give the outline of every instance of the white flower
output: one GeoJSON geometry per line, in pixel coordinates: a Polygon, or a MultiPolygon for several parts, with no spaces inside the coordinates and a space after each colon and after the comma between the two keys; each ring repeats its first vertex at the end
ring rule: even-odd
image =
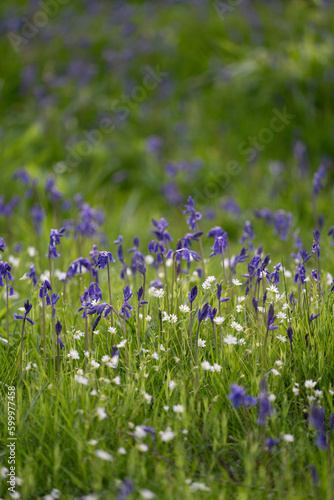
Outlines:
{"type": "Polygon", "coordinates": [[[135,437],[140,438],[140,439],[146,437],[147,433],[146,432],[143,428],[142,426],[136,426],[134,432],[135,437]]]}
{"type": "Polygon", "coordinates": [[[287,319],[287,315],[286,314],[282,312],[278,312],[277,314],[277,318],[281,320],[281,322],[282,324],[284,320],[287,319]]]}
{"type": "Polygon", "coordinates": [[[165,311],[163,311],[163,314],[162,321],[165,322],[169,321],[170,318],[167,312],[165,311]]]}
{"type": "Polygon", "coordinates": [[[310,403],[314,401],[315,401],[316,397],[315,399],[315,396],[311,395],[312,396],[307,396],[307,398],[310,403]]]}
{"type": "Polygon", "coordinates": [[[119,386],[121,383],[120,376],[116,376],[113,380],[114,383],[119,386]]]}
{"type": "Polygon", "coordinates": [[[275,376],[280,376],[280,372],[277,370],[273,368],[271,371],[271,373],[275,376]]]}
{"type": "Polygon", "coordinates": [[[276,400],[276,396],[274,394],[270,394],[268,397],[268,399],[270,402],[274,402],[276,400]]]}
{"type": "Polygon", "coordinates": [[[232,279],[232,283],[236,286],[240,286],[242,285],[242,281],[241,283],[238,279],[232,279]]]}
{"type": "Polygon", "coordinates": [[[94,396],[98,394],[97,390],[93,389],[90,393],[91,396],[94,396]]]}
{"type": "Polygon", "coordinates": [[[67,357],[71,358],[72,359],[76,360],[80,358],[78,351],[74,349],[72,349],[72,351],[71,349],[67,355],[67,357]]]}
{"type": "Polygon", "coordinates": [[[61,493],[60,490],[54,488],[53,490],[52,488],[51,495],[53,499],[59,499],[61,497],[61,493]]]}
{"type": "Polygon", "coordinates": [[[161,288],[159,289],[154,289],[154,291],[152,293],[153,296],[158,298],[162,298],[164,297],[164,293],[165,293],[163,289],[161,288]]]}
{"type": "Polygon", "coordinates": [[[215,276],[211,276],[213,275],[209,276],[206,278],[206,282],[207,280],[209,283],[213,283],[216,279],[215,276]]]}
{"type": "Polygon", "coordinates": [[[112,326],[108,327],[108,332],[112,334],[116,334],[117,333],[117,329],[114,327],[110,327],[112,326]]]}
{"type": "Polygon", "coordinates": [[[290,434],[284,434],[283,436],[283,440],[286,442],[290,443],[294,441],[294,436],[290,434]]]}
{"type": "Polygon", "coordinates": [[[214,364],[211,368],[212,371],[217,372],[221,372],[222,368],[222,366],[216,363],[214,363],[214,364]]]}
{"type": "Polygon", "coordinates": [[[91,362],[90,363],[93,369],[98,369],[100,367],[100,363],[96,362],[95,360],[91,360],[91,362]]]}
{"type": "Polygon", "coordinates": [[[104,363],[106,363],[110,361],[110,357],[109,355],[105,355],[103,356],[101,361],[104,363]]]}
{"type": "Polygon", "coordinates": [[[150,500],[154,499],[156,495],[151,491],[147,489],[142,489],[138,491],[143,499],[144,498],[146,500],[150,500]]]}
{"type": "Polygon", "coordinates": [[[245,345],[246,343],[245,339],[244,338],[240,338],[238,341],[238,344],[241,345],[245,345]]]}
{"type": "Polygon", "coordinates": [[[138,450],[145,453],[146,452],[148,451],[149,447],[144,443],[139,443],[137,446],[138,450]]]}
{"type": "Polygon", "coordinates": [[[218,316],[214,318],[214,322],[216,325],[220,325],[224,323],[225,319],[225,318],[221,316],[221,317],[218,316]]]}
{"type": "Polygon", "coordinates": [[[293,387],[292,390],[295,396],[296,395],[297,396],[298,395],[300,390],[299,389],[298,387],[293,387]]]}
{"type": "Polygon", "coordinates": [[[176,387],[177,384],[176,384],[174,380],[171,380],[169,383],[169,389],[172,390],[176,387]]]}
{"type": "Polygon", "coordinates": [[[258,311],[263,314],[264,312],[265,314],[265,308],[261,306],[258,306],[258,311]]]}
{"type": "Polygon", "coordinates": [[[21,496],[19,492],[15,491],[11,493],[10,492],[10,497],[15,500],[17,500],[21,498],[21,496]]]}
{"type": "Polygon", "coordinates": [[[194,483],[190,484],[189,488],[192,492],[201,491],[207,491],[207,492],[211,491],[211,489],[203,483],[199,482],[192,482],[194,483]]]}
{"type": "Polygon", "coordinates": [[[311,389],[315,387],[317,383],[315,380],[315,382],[312,380],[306,380],[304,386],[305,384],[305,388],[311,388],[311,389]]]}
{"type": "Polygon", "coordinates": [[[149,265],[151,265],[154,261],[154,257],[151,255],[149,254],[145,256],[145,263],[149,265]]]}
{"type": "Polygon", "coordinates": [[[169,406],[163,406],[163,408],[166,412],[167,411],[169,410],[169,406]]]}
{"type": "Polygon", "coordinates": [[[27,250],[30,257],[35,257],[37,255],[37,251],[35,247],[31,246],[28,246],[27,250]]]}
{"type": "Polygon", "coordinates": [[[146,392],[142,390],[143,391],[141,391],[144,397],[148,404],[150,404],[152,399],[152,396],[147,393],[146,392]]]}
{"type": "Polygon", "coordinates": [[[117,452],[122,455],[126,455],[127,453],[125,448],[124,447],[120,447],[117,452]]]}
{"type": "Polygon", "coordinates": [[[161,351],[166,351],[165,347],[161,344],[159,348],[161,351]]]}
{"type": "Polygon", "coordinates": [[[117,348],[122,348],[126,345],[127,341],[127,339],[123,339],[117,346],[117,348]]]}
{"type": "Polygon", "coordinates": [[[152,358],[156,360],[160,359],[159,358],[159,357],[158,353],[154,352],[152,355],[152,358]]]}
{"type": "Polygon", "coordinates": [[[76,381],[81,384],[86,386],[90,383],[89,382],[88,378],[84,377],[80,375],[75,375],[75,381],[76,381]]]}
{"type": "Polygon", "coordinates": [[[288,303],[284,303],[282,307],[282,311],[283,310],[289,309],[289,304],[288,303]]]}
{"type": "Polygon", "coordinates": [[[107,414],[104,409],[105,408],[99,407],[98,407],[96,411],[96,415],[98,416],[99,420],[103,420],[103,419],[107,418],[107,414]]]}
{"type": "Polygon", "coordinates": [[[239,304],[239,305],[236,306],[236,311],[238,312],[242,312],[244,308],[243,306],[239,304]]]}
{"type": "Polygon", "coordinates": [[[190,312],[190,309],[188,305],[180,305],[179,309],[181,313],[186,313],[190,312]]]}
{"type": "Polygon", "coordinates": [[[232,335],[228,334],[230,335],[228,335],[224,338],[224,342],[228,344],[228,345],[237,344],[237,338],[232,336],[232,335]]]}
{"type": "Polygon", "coordinates": [[[95,455],[95,456],[103,460],[111,462],[113,461],[113,457],[107,452],[103,450],[98,449],[94,451],[95,455]]]}
{"type": "Polygon", "coordinates": [[[8,260],[8,262],[12,264],[13,267],[17,267],[18,266],[20,261],[19,258],[14,257],[13,255],[9,255],[8,260]]]}
{"type": "Polygon", "coordinates": [[[160,431],[159,433],[162,441],[167,442],[171,441],[175,436],[175,434],[171,429],[169,426],[166,430],[167,431],[160,431]]]}
{"type": "Polygon", "coordinates": [[[81,337],[79,334],[75,333],[73,335],[74,340],[79,340],[81,337]]]}
{"type": "Polygon", "coordinates": [[[243,332],[243,326],[240,324],[234,321],[231,322],[231,327],[237,331],[241,332],[242,330],[243,332]]]}
{"type": "Polygon", "coordinates": [[[277,335],[276,338],[282,342],[284,343],[287,342],[287,338],[281,335],[277,335]]]}
{"type": "Polygon", "coordinates": [[[178,320],[177,315],[173,314],[169,316],[169,322],[173,324],[175,324],[177,321],[178,320]]]}
{"type": "Polygon", "coordinates": [[[206,347],[206,341],[202,339],[199,338],[198,341],[198,347],[206,347]]]}
{"type": "Polygon", "coordinates": [[[146,318],[145,318],[148,323],[150,323],[152,319],[153,318],[149,315],[147,315],[146,318]]]}
{"type": "Polygon", "coordinates": [[[332,395],[334,395],[334,391],[333,390],[329,390],[330,395],[334,396],[332,395]]]}
{"type": "Polygon", "coordinates": [[[319,390],[315,390],[314,393],[315,397],[320,398],[323,396],[323,391],[319,390]]]}
{"type": "Polygon", "coordinates": [[[185,412],[184,411],[184,407],[180,404],[176,405],[173,406],[173,411],[178,414],[185,412]]]}
{"type": "Polygon", "coordinates": [[[237,302],[240,303],[245,301],[246,299],[246,297],[244,296],[240,296],[237,298],[237,302]]]}
{"type": "Polygon", "coordinates": [[[275,294],[279,293],[279,291],[277,287],[273,284],[269,284],[271,285],[267,288],[267,292],[268,291],[272,293],[277,293],[275,294]]]}
{"type": "Polygon", "coordinates": [[[279,367],[283,366],[283,362],[280,360],[276,360],[274,364],[279,367]]]}
{"type": "Polygon", "coordinates": [[[206,371],[207,371],[211,370],[211,366],[210,362],[206,361],[203,361],[201,364],[202,369],[206,371]]]}
{"type": "Polygon", "coordinates": [[[89,443],[86,443],[93,446],[97,445],[98,441],[98,440],[93,439],[87,442],[89,443]]]}
{"type": "Polygon", "coordinates": [[[84,356],[88,358],[90,354],[89,355],[89,351],[84,351],[84,356]]]}

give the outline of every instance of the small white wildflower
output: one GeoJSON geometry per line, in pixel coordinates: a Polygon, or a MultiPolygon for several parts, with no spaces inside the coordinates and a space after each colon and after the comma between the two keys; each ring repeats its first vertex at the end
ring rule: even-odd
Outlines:
{"type": "Polygon", "coordinates": [[[211,491],[211,489],[203,483],[199,482],[192,482],[194,483],[190,484],[189,488],[192,492],[201,491],[207,491],[207,492],[211,491]]]}
{"type": "Polygon", "coordinates": [[[145,453],[146,452],[148,451],[149,447],[144,443],[139,443],[137,446],[138,450],[145,453]]]}
{"type": "Polygon", "coordinates": [[[74,360],[80,359],[80,357],[78,351],[74,349],[72,349],[72,351],[71,349],[67,355],[67,357],[68,357],[74,360]]]}
{"type": "Polygon", "coordinates": [[[216,363],[213,363],[215,364],[211,367],[212,369],[212,371],[220,373],[218,372],[221,372],[222,368],[222,366],[216,363]]]}
{"type": "Polygon", "coordinates": [[[96,414],[99,419],[99,420],[103,420],[103,419],[107,418],[107,414],[104,409],[105,408],[99,407],[98,407],[96,411],[96,414]]]}
{"type": "Polygon", "coordinates": [[[180,404],[176,405],[173,406],[173,411],[178,414],[185,412],[184,411],[184,407],[180,404]]]}
{"type": "Polygon", "coordinates": [[[120,447],[117,452],[119,453],[117,454],[126,455],[127,453],[127,452],[125,448],[124,447],[120,447]]]}
{"type": "Polygon", "coordinates": [[[31,246],[28,246],[27,250],[30,257],[32,257],[32,258],[36,256],[37,255],[37,251],[35,247],[31,246]]]}
{"type": "Polygon", "coordinates": [[[162,441],[167,442],[171,441],[175,436],[175,434],[171,429],[169,426],[166,430],[167,431],[160,431],[159,433],[162,441]]]}
{"type": "Polygon", "coordinates": [[[206,361],[203,361],[201,364],[202,369],[206,371],[210,371],[211,370],[211,366],[210,362],[206,361]]]}
{"type": "Polygon", "coordinates": [[[258,311],[263,314],[264,312],[265,314],[265,308],[261,306],[258,306],[258,311]]]}
{"type": "Polygon", "coordinates": [[[116,334],[117,333],[117,329],[114,327],[110,327],[112,326],[108,327],[108,332],[112,334],[116,334]]]}
{"type": "Polygon", "coordinates": [[[125,347],[126,343],[127,343],[127,339],[123,339],[117,346],[117,348],[121,348],[125,347]]]}
{"type": "Polygon", "coordinates": [[[283,440],[286,442],[290,443],[294,441],[294,436],[290,434],[284,434],[283,436],[283,440]]]}
{"type": "Polygon", "coordinates": [[[198,347],[206,347],[206,341],[202,339],[199,338],[198,341],[198,347]]]}
{"type": "Polygon", "coordinates": [[[116,376],[113,380],[114,383],[119,386],[121,383],[120,376],[116,376]]]}
{"type": "Polygon", "coordinates": [[[136,426],[135,429],[134,433],[135,437],[139,438],[140,439],[145,438],[147,434],[145,430],[144,430],[142,426],[136,426]]]}
{"type": "Polygon", "coordinates": [[[275,376],[280,376],[280,372],[277,370],[273,368],[271,371],[271,373],[275,376]]]}
{"type": "Polygon", "coordinates": [[[245,345],[246,343],[245,339],[244,338],[240,338],[238,341],[238,344],[241,345],[245,345]]]}
{"type": "Polygon", "coordinates": [[[239,332],[243,331],[243,326],[235,321],[232,321],[231,323],[231,327],[237,331],[239,332]]]}
{"type": "Polygon", "coordinates": [[[161,351],[166,351],[165,347],[161,344],[159,348],[161,351]]]}
{"type": "Polygon", "coordinates": [[[91,362],[90,363],[92,368],[94,369],[98,369],[100,367],[100,363],[96,362],[95,360],[91,360],[91,362]]]}
{"type": "Polygon", "coordinates": [[[169,383],[169,389],[172,390],[176,387],[177,384],[176,384],[174,380],[171,380],[169,383]]]}
{"type": "Polygon", "coordinates": [[[181,313],[186,313],[190,312],[190,309],[188,305],[180,305],[179,309],[181,313]]]}
{"type": "Polygon", "coordinates": [[[242,285],[242,281],[241,283],[238,279],[232,279],[232,283],[236,286],[240,286],[242,285]]]}
{"type": "Polygon", "coordinates": [[[292,390],[295,396],[296,394],[296,396],[299,395],[299,391],[300,391],[298,387],[293,387],[292,390]]]}
{"type": "Polygon", "coordinates": [[[276,395],[272,394],[271,393],[268,397],[268,399],[270,402],[274,402],[276,399],[276,395]]]}
{"type": "Polygon", "coordinates": [[[167,411],[169,410],[169,406],[163,406],[163,408],[166,412],[167,411]]]}
{"type": "Polygon", "coordinates": [[[283,362],[280,360],[276,360],[274,364],[279,367],[282,367],[283,366],[283,362]]]}
{"type": "Polygon", "coordinates": [[[163,289],[155,289],[152,293],[153,296],[159,298],[163,298],[165,293],[163,289]]]}
{"type": "Polygon", "coordinates": [[[150,323],[152,321],[152,317],[149,315],[147,315],[146,318],[145,318],[148,323],[150,323]]]}
{"type": "Polygon", "coordinates": [[[84,377],[80,375],[75,375],[75,381],[76,381],[81,384],[86,386],[90,383],[89,382],[88,378],[84,377]]]}
{"type": "Polygon", "coordinates": [[[233,345],[237,344],[237,338],[229,334],[230,335],[228,335],[224,338],[224,342],[228,344],[229,345],[233,345]]]}
{"type": "Polygon", "coordinates": [[[323,398],[323,391],[319,390],[315,390],[314,392],[314,396],[320,399],[322,396],[323,398]]]}
{"type": "Polygon", "coordinates": [[[91,396],[96,396],[98,394],[97,390],[93,389],[90,393],[91,396]]]}
{"type": "Polygon", "coordinates": [[[87,444],[93,446],[97,445],[98,444],[98,440],[93,439],[89,441],[88,440],[87,444]]]}
{"type": "Polygon", "coordinates": [[[177,315],[173,314],[172,313],[169,317],[169,322],[173,324],[175,324],[177,321],[178,320],[177,315]]]}
{"type": "Polygon", "coordinates": [[[304,384],[305,386],[305,388],[314,388],[316,386],[317,382],[315,380],[315,382],[312,380],[306,380],[304,384]]]}
{"type": "Polygon", "coordinates": [[[153,492],[147,489],[140,489],[139,492],[142,498],[146,500],[151,500],[155,498],[156,496],[153,492]]]}
{"type": "Polygon", "coordinates": [[[243,306],[239,304],[239,305],[236,306],[236,310],[237,312],[241,312],[245,309],[244,308],[243,306]]]}
{"type": "Polygon", "coordinates": [[[159,358],[159,357],[158,353],[154,352],[152,355],[152,358],[156,360],[160,359],[159,358]]]}
{"type": "Polygon", "coordinates": [[[217,325],[222,325],[224,323],[225,319],[224,317],[220,317],[218,316],[214,318],[214,323],[217,325]]]}
{"type": "Polygon", "coordinates": [[[287,338],[281,335],[277,335],[276,338],[282,342],[284,343],[287,342],[287,338]]]}
{"type": "Polygon", "coordinates": [[[107,452],[106,451],[97,449],[94,453],[95,453],[95,456],[103,460],[111,462],[113,461],[113,457],[107,452]]]}
{"type": "Polygon", "coordinates": [[[110,357],[109,355],[105,355],[103,356],[101,361],[104,363],[106,363],[110,361],[110,357]]]}

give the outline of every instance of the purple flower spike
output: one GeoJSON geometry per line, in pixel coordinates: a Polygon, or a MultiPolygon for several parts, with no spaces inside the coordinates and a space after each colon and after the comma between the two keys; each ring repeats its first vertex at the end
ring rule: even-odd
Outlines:
{"type": "Polygon", "coordinates": [[[198,289],[196,285],[191,289],[191,291],[188,295],[190,303],[192,304],[196,298],[198,293],[198,289]]]}

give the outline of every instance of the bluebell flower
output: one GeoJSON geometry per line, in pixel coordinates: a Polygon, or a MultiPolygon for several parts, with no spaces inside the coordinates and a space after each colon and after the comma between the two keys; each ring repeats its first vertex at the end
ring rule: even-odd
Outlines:
{"type": "Polygon", "coordinates": [[[275,284],[279,283],[280,281],[279,277],[279,273],[281,265],[281,263],[278,264],[274,266],[274,271],[270,276],[270,280],[275,284]]]}
{"type": "Polygon", "coordinates": [[[226,232],[223,236],[219,236],[215,239],[213,247],[210,248],[214,251],[208,256],[211,257],[217,255],[223,255],[225,254],[225,250],[227,250],[228,246],[227,234],[226,232]]]}
{"type": "Polygon", "coordinates": [[[320,255],[320,233],[319,229],[316,229],[313,233],[314,239],[312,247],[312,253],[315,253],[318,259],[320,255]]]}
{"type": "Polygon", "coordinates": [[[233,385],[230,385],[231,392],[228,396],[231,402],[232,406],[236,409],[237,409],[241,406],[255,406],[257,399],[249,395],[246,395],[246,391],[245,388],[236,384],[231,384],[233,385]]]}
{"type": "Polygon", "coordinates": [[[144,290],[142,286],[141,286],[138,291],[137,294],[138,304],[138,308],[142,307],[144,304],[148,304],[148,302],[147,301],[143,301],[141,300],[143,296],[144,290]]]}
{"type": "Polygon", "coordinates": [[[254,246],[252,242],[253,239],[255,239],[255,237],[252,225],[250,221],[246,221],[245,225],[244,226],[244,231],[242,236],[239,241],[241,244],[245,243],[247,240],[250,250],[254,250],[254,246]]]}
{"type": "Polygon", "coordinates": [[[258,425],[264,425],[266,422],[266,420],[273,412],[270,401],[269,401],[267,392],[267,388],[265,379],[262,379],[260,385],[260,392],[258,400],[259,402],[258,420],[257,421],[258,425]]]}
{"type": "Polygon", "coordinates": [[[287,239],[288,234],[290,230],[292,222],[292,215],[291,213],[287,213],[283,210],[280,210],[274,213],[274,220],[275,234],[278,235],[281,240],[286,241],[287,239]]]}
{"type": "Polygon", "coordinates": [[[168,243],[172,241],[173,241],[167,230],[166,230],[169,225],[165,219],[161,217],[160,222],[155,219],[152,219],[153,224],[156,229],[152,231],[156,236],[159,241],[161,242],[168,243]]]}
{"type": "Polygon", "coordinates": [[[123,265],[124,263],[123,245],[123,236],[120,235],[117,240],[116,239],[113,243],[118,245],[118,249],[117,252],[118,258],[123,265]]]}
{"type": "Polygon", "coordinates": [[[309,466],[309,472],[312,480],[315,485],[318,485],[320,481],[319,480],[319,476],[315,466],[312,464],[310,465],[309,466]]]}
{"type": "Polygon", "coordinates": [[[275,319],[276,321],[276,317],[274,314],[274,305],[271,303],[269,307],[268,315],[267,320],[267,326],[268,330],[274,330],[279,328],[279,327],[274,325],[275,319]]]}
{"type": "Polygon", "coordinates": [[[58,190],[55,183],[53,176],[49,176],[46,181],[45,186],[45,191],[49,194],[52,201],[54,202],[59,200],[63,197],[63,193],[58,190]]]}
{"type": "Polygon", "coordinates": [[[315,315],[312,313],[309,319],[309,323],[310,323],[315,320],[319,315],[320,317],[320,313],[315,314],[315,315]]]}
{"type": "Polygon", "coordinates": [[[28,317],[28,315],[32,308],[32,304],[31,304],[28,299],[24,304],[24,307],[25,311],[24,315],[14,314],[13,316],[15,320],[21,319],[25,321],[25,320],[29,322],[32,326],[33,325],[36,323],[28,317]]]}
{"type": "Polygon", "coordinates": [[[212,324],[214,323],[214,319],[217,313],[217,308],[212,308],[210,305],[208,309],[208,313],[207,315],[209,318],[212,324]]]}
{"type": "Polygon", "coordinates": [[[293,330],[290,324],[287,329],[287,335],[289,339],[291,346],[293,342],[293,330]]]}
{"type": "Polygon", "coordinates": [[[44,280],[41,286],[39,294],[39,297],[43,299],[43,298],[48,297],[48,290],[52,291],[52,289],[50,284],[48,280],[44,280]]]}
{"type": "Polygon", "coordinates": [[[264,208],[260,210],[255,210],[254,213],[255,216],[260,219],[265,220],[268,225],[272,225],[273,221],[273,213],[270,209],[264,208]]]}
{"type": "Polygon", "coordinates": [[[188,294],[189,300],[191,304],[193,303],[197,296],[198,292],[198,287],[195,285],[191,290],[190,294],[189,292],[188,294]]]}
{"type": "Polygon", "coordinates": [[[30,181],[30,176],[26,169],[24,168],[18,168],[13,174],[11,179],[18,180],[24,184],[24,185],[28,185],[30,181]]]}
{"type": "Polygon", "coordinates": [[[130,312],[131,312],[133,308],[129,303],[128,301],[129,301],[133,294],[132,293],[129,286],[126,286],[123,290],[124,301],[121,308],[121,315],[126,318],[130,318],[131,316],[130,312]]]}
{"type": "Polygon", "coordinates": [[[223,237],[228,234],[226,232],[226,231],[219,226],[214,226],[216,227],[211,228],[208,233],[207,236],[209,238],[213,238],[215,239],[219,237],[223,237]]]}
{"type": "Polygon", "coordinates": [[[4,238],[0,237],[0,252],[4,252],[5,248],[6,248],[6,244],[4,238]]]}
{"type": "Polygon", "coordinates": [[[57,338],[57,343],[59,343],[60,348],[63,349],[64,347],[64,345],[61,337],[60,336],[62,329],[62,325],[58,318],[55,327],[57,338]]]}
{"type": "Polygon", "coordinates": [[[11,273],[11,267],[9,263],[0,261],[0,286],[3,286],[2,279],[6,281],[6,282],[13,281],[14,278],[13,277],[11,273]]]}
{"type": "Polygon", "coordinates": [[[271,437],[265,440],[266,449],[270,454],[276,446],[280,443],[281,439],[275,439],[271,437]]]}
{"type": "Polygon", "coordinates": [[[187,233],[187,234],[183,236],[181,246],[185,247],[186,248],[190,248],[192,245],[192,241],[194,241],[198,242],[201,235],[202,237],[203,233],[204,232],[199,231],[198,232],[192,233],[187,233]]]}
{"type": "Polygon", "coordinates": [[[231,213],[236,216],[239,216],[241,212],[240,208],[237,202],[232,198],[228,198],[228,199],[222,202],[220,206],[222,210],[224,210],[231,213]]]}
{"type": "Polygon", "coordinates": [[[205,320],[208,315],[209,309],[209,303],[207,302],[203,305],[202,309],[199,309],[198,314],[198,320],[200,324],[203,320],[205,320]]]}
{"type": "Polygon", "coordinates": [[[318,432],[318,437],[315,443],[320,449],[325,450],[327,447],[326,433],[325,422],[325,409],[316,405],[313,405],[310,412],[309,419],[311,425],[313,425],[318,432]]]}
{"type": "Polygon", "coordinates": [[[97,267],[101,269],[106,269],[109,263],[115,262],[115,260],[110,252],[102,251],[100,251],[98,256],[96,264],[96,268],[97,267]]]}
{"type": "Polygon", "coordinates": [[[334,226],[331,226],[327,234],[328,236],[332,236],[332,240],[331,243],[333,247],[334,245],[334,226]]]}
{"type": "Polygon", "coordinates": [[[50,299],[50,304],[48,304],[52,306],[52,318],[56,317],[55,316],[56,310],[56,304],[58,301],[60,297],[58,294],[54,293],[52,293],[50,299]]]}
{"type": "Polygon", "coordinates": [[[130,480],[126,479],[125,479],[120,487],[118,491],[117,500],[125,500],[130,496],[133,491],[133,484],[130,480]]]}
{"type": "Polygon", "coordinates": [[[197,226],[198,221],[201,220],[202,216],[199,212],[196,211],[193,198],[189,195],[187,202],[188,204],[185,205],[185,209],[183,212],[184,214],[188,214],[189,216],[187,220],[187,223],[191,231],[195,231],[197,226]]]}
{"type": "Polygon", "coordinates": [[[323,188],[323,186],[322,181],[325,176],[327,168],[324,164],[321,164],[318,170],[314,173],[313,182],[313,195],[318,195],[319,193],[323,188]]]}
{"type": "Polygon", "coordinates": [[[58,254],[56,246],[60,244],[60,238],[63,237],[66,230],[63,226],[59,231],[55,229],[51,229],[50,235],[49,248],[48,252],[45,257],[52,258],[57,258],[61,255],[59,254],[58,254]]]}

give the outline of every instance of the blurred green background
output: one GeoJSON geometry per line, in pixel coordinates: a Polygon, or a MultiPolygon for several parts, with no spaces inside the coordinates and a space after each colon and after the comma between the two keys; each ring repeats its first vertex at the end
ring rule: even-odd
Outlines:
{"type": "MultiPolygon", "coordinates": [[[[140,2],[75,0],[16,1],[1,5],[0,72],[0,158],[2,186],[6,199],[18,189],[17,182],[10,179],[16,169],[24,167],[38,180],[41,200],[47,178],[51,173],[65,198],[80,192],[89,203],[105,209],[107,225],[112,234],[137,232],[147,234],[151,216],[165,216],[180,231],[187,227],[180,217],[183,203],[190,193],[212,223],[221,225],[238,238],[245,220],[253,217],[253,210],[265,207],[293,212],[293,229],[301,225],[306,234],[313,225],[311,197],[313,175],[323,158],[333,155],[334,7],[330,1],[201,1],[146,1],[140,2]],[[240,216],[232,216],[223,205],[232,196],[240,206],[240,216]],[[273,117],[285,110],[289,117],[279,130],[272,130],[273,117]]],[[[327,218],[331,213],[333,174],[328,170],[324,190],[318,201],[318,210],[327,218]]],[[[24,216],[33,199],[16,208],[24,216]]],[[[266,227],[262,221],[255,222],[260,232],[266,227]]]]}

